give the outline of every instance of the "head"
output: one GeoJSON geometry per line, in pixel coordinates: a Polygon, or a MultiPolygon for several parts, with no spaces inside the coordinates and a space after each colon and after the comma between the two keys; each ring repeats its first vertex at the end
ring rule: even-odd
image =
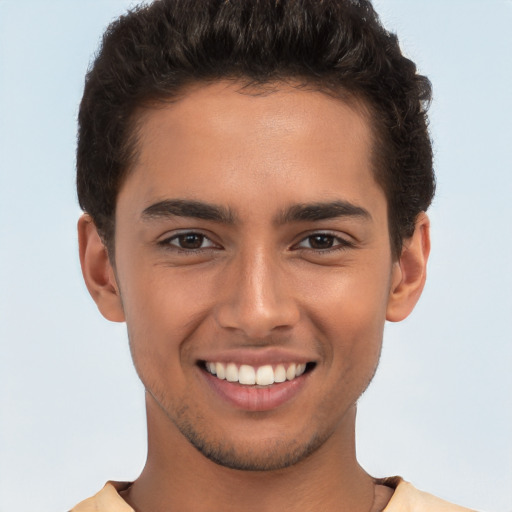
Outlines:
{"type": "Polygon", "coordinates": [[[369,2],[207,1],[175,1],[159,1],[123,16],[108,29],[101,50],[88,74],[81,108],[77,164],[80,203],[88,215],[79,222],[82,267],[89,290],[106,318],[127,323],[134,363],[147,391],[151,438],[186,440],[209,459],[228,467],[258,470],[284,468],[340,444],[350,445],[356,401],[371,380],[378,363],[385,319],[396,321],[408,316],[422,291],[429,246],[426,211],[433,191],[431,148],[426,126],[425,105],[429,98],[429,84],[401,54],[395,37],[383,30],[369,2]]]}
{"type": "Polygon", "coordinates": [[[238,1],[206,0],[199,3],[194,0],[163,0],[134,10],[114,22],[105,33],[102,46],[87,76],[84,94],[80,109],[77,157],[77,181],[79,201],[82,209],[91,215],[112,256],[115,237],[115,214],[117,195],[137,156],[137,123],[145,109],[177,100],[192,85],[231,80],[255,90],[269,91],[279,83],[320,91],[344,101],[358,104],[369,120],[372,130],[372,162],[374,175],[387,197],[391,247],[395,257],[399,256],[403,240],[412,236],[417,215],[429,207],[434,191],[431,144],[427,128],[426,110],[431,98],[431,87],[427,78],[416,73],[415,64],[402,55],[396,36],[383,28],[370,2],[364,0],[286,1],[264,0],[238,1]]]}

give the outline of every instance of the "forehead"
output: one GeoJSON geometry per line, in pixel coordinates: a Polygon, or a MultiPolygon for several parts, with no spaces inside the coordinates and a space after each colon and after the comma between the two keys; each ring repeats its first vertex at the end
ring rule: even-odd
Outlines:
{"type": "Polygon", "coordinates": [[[353,144],[357,139],[370,145],[370,124],[364,103],[351,96],[343,100],[317,90],[284,84],[251,86],[225,81],[221,81],[206,85],[197,84],[187,89],[174,101],[142,111],[139,122],[139,143],[143,146],[158,144],[163,129],[169,136],[182,137],[202,137],[196,143],[212,142],[220,143],[228,139],[237,140],[249,137],[254,143],[254,149],[258,150],[257,142],[265,139],[285,141],[300,137],[306,141],[326,149],[335,144],[353,144]]]}
{"type": "Polygon", "coordinates": [[[374,180],[371,159],[372,137],[367,115],[355,102],[348,103],[321,92],[281,85],[270,90],[259,88],[248,89],[228,81],[193,87],[176,101],[145,110],[139,119],[138,140],[138,157],[125,185],[120,190],[120,200],[127,188],[137,193],[142,208],[152,202],[172,196],[218,203],[243,195],[249,202],[252,194],[265,193],[269,204],[286,201],[290,203],[335,199],[355,200],[354,196],[379,194],[380,190],[374,180]]]}

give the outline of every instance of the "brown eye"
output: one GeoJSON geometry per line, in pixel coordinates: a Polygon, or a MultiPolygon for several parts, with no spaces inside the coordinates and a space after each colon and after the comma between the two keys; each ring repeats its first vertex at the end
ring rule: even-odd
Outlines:
{"type": "Polygon", "coordinates": [[[191,233],[190,234],[178,235],[177,239],[181,248],[190,249],[197,249],[201,247],[205,236],[197,234],[191,233]]]}
{"type": "Polygon", "coordinates": [[[329,252],[340,249],[345,249],[353,246],[353,244],[345,239],[329,233],[323,233],[315,233],[305,238],[295,247],[299,249],[307,249],[320,252],[329,252]]]}
{"type": "Polygon", "coordinates": [[[332,248],[334,243],[335,237],[331,235],[323,234],[319,234],[308,237],[310,247],[313,249],[328,249],[332,248]]]}
{"type": "Polygon", "coordinates": [[[215,244],[204,235],[200,233],[189,232],[187,233],[183,233],[176,235],[164,242],[164,243],[175,247],[179,249],[187,250],[191,251],[205,249],[215,247],[215,244]]]}

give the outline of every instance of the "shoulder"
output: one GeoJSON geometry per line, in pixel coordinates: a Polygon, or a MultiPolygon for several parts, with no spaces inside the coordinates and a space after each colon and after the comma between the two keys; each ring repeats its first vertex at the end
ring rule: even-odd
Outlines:
{"type": "MultiPolygon", "coordinates": [[[[383,512],[476,512],[476,511],[449,503],[428,493],[418,490],[411,484],[398,477],[392,477],[378,480],[378,483],[394,489],[393,495],[383,512]]],[[[102,490],[92,497],[83,501],[73,508],[70,512],[135,512],[121,497],[118,492],[128,488],[130,484],[129,482],[116,482],[110,481],[104,486],[102,490]]]]}
{"type": "Polygon", "coordinates": [[[105,485],[97,494],[81,502],[73,508],[72,508],[70,512],[135,512],[121,497],[118,492],[127,488],[132,484],[129,482],[120,482],[109,481],[105,485]]]}
{"type": "Polygon", "coordinates": [[[395,489],[394,494],[383,512],[476,512],[476,511],[453,504],[447,502],[428,493],[418,490],[410,483],[398,477],[379,480],[379,483],[386,485],[395,489]]]}

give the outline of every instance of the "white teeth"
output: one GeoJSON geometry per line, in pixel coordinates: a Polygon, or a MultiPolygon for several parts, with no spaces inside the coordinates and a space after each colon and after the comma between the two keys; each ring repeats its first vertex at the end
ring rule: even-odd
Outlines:
{"type": "Polygon", "coordinates": [[[223,364],[221,363],[217,363],[215,364],[216,370],[216,374],[219,379],[225,379],[225,368],[223,364]]]}
{"type": "Polygon", "coordinates": [[[238,382],[239,380],[239,372],[237,366],[233,363],[229,363],[226,368],[226,373],[225,371],[226,379],[227,381],[232,382],[238,382]]]}
{"type": "Polygon", "coordinates": [[[278,365],[274,371],[274,382],[278,383],[285,382],[286,380],[286,370],[284,366],[285,365],[278,365]]]}
{"type": "Polygon", "coordinates": [[[241,365],[239,371],[239,384],[252,385],[256,383],[256,375],[255,370],[252,366],[246,365],[241,365]]]}
{"type": "Polygon", "coordinates": [[[278,364],[275,368],[271,365],[264,365],[256,368],[249,365],[240,365],[239,367],[234,363],[230,363],[226,364],[218,362],[205,362],[206,369],[210,374],[215,375],[220,379],[224,379],[230,382],[237,382],[244,385],[255,385],[268,386],[273,384],[292,380],[300,376],[305,372],[306,364],[300,364],[292,363],[287,367],[283,364],[278,364]]]}
{"type": "Polygon", "coordinates": [[[288,368],[286,372],[286,376],[287,380],[292,380],[295,378],[296,374],[296,366],[293,362],[288,368]]]}
{"type": "Polygon", "coordinates": [[[268,385],[273,384],[275,379],[274,375],[274,371],[271,365],[266,365],[258,368],[256,375],[256,384],[261,385],[268,385]]]}

